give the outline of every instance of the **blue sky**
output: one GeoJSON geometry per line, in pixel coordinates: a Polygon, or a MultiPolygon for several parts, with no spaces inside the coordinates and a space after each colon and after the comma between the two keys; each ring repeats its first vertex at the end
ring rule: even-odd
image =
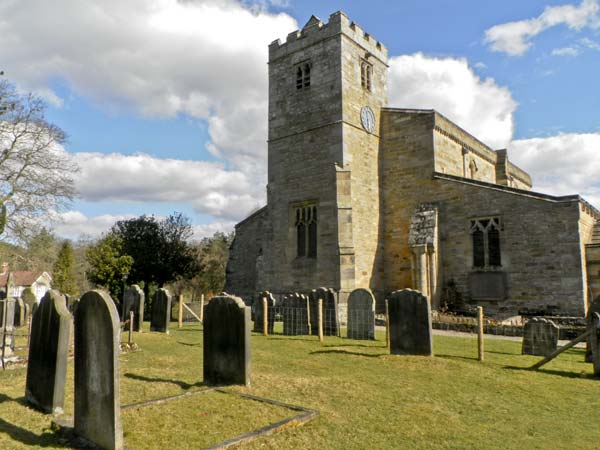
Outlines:
{"type": "Polygon", "coordinates": [[[133,0],[126,2],[111,0],[95,3],[59,0],[53,2],[6,0],[0,4],[0,67],[20,89],[35,91],[48,101],[47,117],[66,131],[70,138],[65,147],[82,169],[75,179],[80,196],[60,217],[55,229],[62,237],[97,236],[118,219],[143,214],[165,215],[178,210],[192,218],[198,237],[233,228],[233,224],[264,203],[266,178],[267,44],[303,25],[313,13],[326,22],[331,13],[340,9],[388,47],[390,57],[389,106],[435,108],[494,148],[508,148],[510,158],[533,175],[535,190],[556,194],[580,193],[600,207],[600,96],[597,79],[600,72],[600,0],[566,1],[430,1],[339,1],[133,0]]]}

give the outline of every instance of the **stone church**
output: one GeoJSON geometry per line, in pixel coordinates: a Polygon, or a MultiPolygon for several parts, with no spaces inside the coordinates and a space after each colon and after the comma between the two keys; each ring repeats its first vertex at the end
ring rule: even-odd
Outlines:
{"type": "Polygon", "coordinates": [[[236,225],[228,266],[225,290],[250,302],[255,293],[266,289],[276,294],[308,291],[321,286],[335,289],[342,312],[349,293],[356,288],[371,288],[380,308],[387,293],[404,288],[416,288],[428,296],[436,309],[450,291],[468,304],[483,305],[487,313],[505,316],[530,311],[549,314],[583,315],[589,302],[600,293],[600,212],[577,195],[557,197],[532,191],[532,177],[511,162],[506,149],[493,149],[435,110],[405,109],[387,106],[387,49],[342,12],[335,12],[326,23],[313,16],[301,30],[290,33],[284,43],[277,40],[269,45],[268,169],[267,205],[236,225]]]}

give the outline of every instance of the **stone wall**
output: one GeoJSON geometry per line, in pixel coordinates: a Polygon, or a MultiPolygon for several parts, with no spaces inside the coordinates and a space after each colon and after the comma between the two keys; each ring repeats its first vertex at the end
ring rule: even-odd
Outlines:
{"type": "Polygon", "coordinates": [[[259,254],[264,253],[264,238],[268,226],[268,212],[266,206],[236,225],[235,232],[235,236],[230,248],[229,257],[226,270],[226,282],[224,287],[224,291],[242,298],[247,303],[251,300],[259,282],[257,269],[259,269],[262,261],[259,254]]]}

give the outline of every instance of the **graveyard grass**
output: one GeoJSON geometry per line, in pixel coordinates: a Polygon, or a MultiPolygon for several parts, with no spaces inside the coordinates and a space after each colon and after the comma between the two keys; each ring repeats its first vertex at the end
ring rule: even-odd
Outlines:
{"type": "MultiPolygon", "coordinates": [[[[286,337],[279,335],[267,337],[252,333],[252,387],[227,387],[226,391],[249,393],[318,410],[320,415],[309,424],[251,442],[243,448],[336,449],[396,448],[427,449],[596,449],[600,440],[600,428],[595,425],[600,417],[600,385],[591,375],[591,365],[584,363],[583,349],[570,350],[537,372],[522,370],[541,358],[520,355],[520,342],[486,339],[486,362],[476,362],[477,342],[472,338],[434,336],[435,358],[386,355],[383,333],[377,331],[377,341],[357,341],[327,337],[323,345],[313,336],[286,337]]],[[[128,449],[184,449],[205,447],[296,414],[292,411],[217,392],[208,392],[161,404],[122,411],[125,444],[128,449]]],[[[202,384],[202,334],[199,325],[187,325],[180,331],[172,322],[170,335],[145,332],[134,336],[142,351],[121,355],[121,404],[127,404],[206,389],[202,384]]],[[[49,430],[50,418],[24,406],[25,368],[0,372],[0,448],[8,450],[37,446],[47,448],[65,448],[66,443],[49,430]]],[[[73,364],[71,359],[68,370],[65,407],[69,415],[73,409],[73,364]]]]}

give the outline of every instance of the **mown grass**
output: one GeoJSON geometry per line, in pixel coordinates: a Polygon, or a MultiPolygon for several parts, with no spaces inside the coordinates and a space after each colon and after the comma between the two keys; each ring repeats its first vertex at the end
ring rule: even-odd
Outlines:
{"type": "MultiPolygon", "coordinates": [[[[252,387],[228,387],[231,392],[249,393],[319,410],[320,416],[309,424],[247,444],[247,448],[333,449],[574,449],[598,449],[600,440],[600,381],[592,378],[590,365],[583,362],[584,350],[576,349],[567,352],[537,372],[524,370],[540,358],[520,355],[520,342],[486,339],[486,362],[476,362],[476,339],[436,335],[434,342],[436,357],[387,356],[382,333],[375,342],[328,338],[321,345],[315,337],[264,336],[252,334],[252,387]]],[[[162,404],[123,411],[125,442],[128,449],[186,449],[206,446],[293,415],[291,411],[219,393],[206,393],[162,404]]],[[[170,336],[153,333],[135,334],[135,340],[143,351],[121,355],[121,401],[123,405],[202,389],[202,333],[199,327],[186,325],[181,331],[173,327],[170,336]]],[[[59,437],[47,430],[51,419],[27,407],[23,402],[25,369],[16,369],[0,373],[0,449],[17,449],[33,446],[48,448],[65,448],[59,437]]],[[[69,363],[66,412],[72,414],[72,367],[69,363]]]]}

